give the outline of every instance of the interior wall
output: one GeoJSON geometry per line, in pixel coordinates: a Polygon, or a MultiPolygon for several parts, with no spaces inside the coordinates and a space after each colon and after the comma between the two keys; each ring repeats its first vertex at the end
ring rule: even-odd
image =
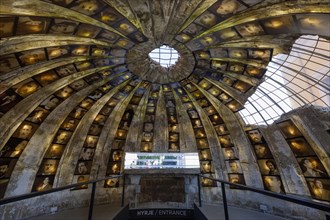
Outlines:
{"type": "MultiPolygon", "coordinates": [[[[329,13],[328,0],[296,1],[268,0],[242,0],[220,1],[213,0],[167,1],[133,0],[120,1],[116,0],[65,1],[9,0],[0,2],[0,62],[0,164],[7,169],[0,178],[0,199],[75,183],[82,180],[94,179],[124,173],[123,165],[125,152],[195,152],[199,153],[200,169],[201,174],[272,191],[276,190],[266,185],[266,179],[272,179],[281,184],[280,192],[328,203],[330,199],[314,191],[315,181],[321,181],[325,191],[330,191],[329,109],[320,109],[312,107],[301,108],[284,115],[270,127],[243,125],[237,113],[263,80],[267,65],[273,55],[289,52],[293,42],[302,34],[316,34],[327,37],[330,31],[323,27],[328,24],[329,13]],[[163,44],[167,44],[179,51],[181,58],[175,66],[165,69],[150,59],[147,53],[163,44]],[[272,154],[260,157],[255,153],[257,144],[249,135],[249,131],[255,131],[262,135],[261,142],[272,154]],[[291,138],[301,138],[312,150],[307,154],[297,155],[292,151],[291,138]],[[311,160],[324,176],[305,176],[301,162],[305,157],[311,160]],[[300,136],[286,137],[278,125],[290,120],[300,136]],[[265,165],[268,159],[277,167],[276,174],[270,174],[265,165]],[[80,171],[79,167],[83,162],[87,166],[86,171],[80,171]],[[53,167],[48,173],[44,169],[49,162],[53,167]],[[228,11],[222,11],[223,2],[227,7],[234,6],[228,11]],[[59,151],[52,155],[55,148],[59,151]],[[89,151],[92,156],[84,155],[89,151]]],[[[49,195],[0,207],[3,219],[16,219],[50,212],[50,207],[57,206],[60,210],[83,206],[88,203],[89,188],[49,195]],[[39,202],[43,208],[37,209],[39,202]]],[[[119,202],[122,191],[123,179],[98,183],[97,194],[98,203],[119,202]]],[[[249,201],[248,197],[260,199],[243,190],[229,189],[229,197],[232,204],[243,204],[259,210],[261,202],[249,201]]],[[[203,201],[209,203],[220,201],[221,195],[215,182],[202,178],[203,201]]],[[[283,215],[299,215],[295,211],[296,206],[282,206],[275,202],[269,205],[270,212],[283,215]]],[[[296,208],[307,218],[313,214],[323,219],[322,213],[296,208]]],[[[133,194],[128,190],[128,198],[133,194]]]]}
{"type": "MultiPolygon", "coordinates": [[[[322,144],[328,143],[330,136],[328,132],[329,126],[328,119],[330,115],[329,109],[322,109],[311,106],[294,110],[283,116],[272,125],[268,127],[263,126],[259,127],[254,126],[234,130],[235,135],[244,137],[247,141],[249,140],[247,131],[258,129],[260,130],[274,157],[282,182],[284,188],[285,194],[292,195],[307,199],[319,201],[312,192],[308,181],[312,178],[322,180],[324,184],[324,191],[330,192],[328,177],[314,177],[306,176],[302,171],[302,166],[298,163],[299,157],[295,160],[296,156],[291,149],[277,124],[287,120],[291,120],[303,134],[304,137],[313,148],[326,170],[328,170],[329,157],[321,154],[329,154],[326,144],[323,148],[322,144]]],[[[56,206],[59,211],[71,208],[86,206],[88,203],[91,190],[89,186],[89,189],[64,192],[52,194],[29,200],[22,201],[7,205],[1,207],[2,218],[7,219],[16,219],[24,217],[49,213],[51,207],[56,206]],[[42,209],[33,208],[38,202],[42,203],[42,209]]],[[[252,209],[260,210],[267,206],[265,212],[293,218],[308,219],[315,217],[319,219],[325,219],[325,213],[287,202],[280,201],[248,191],[226,187],[227,198],[230,204],[237,206],[243,206],[252,209]]],[[[96,204],[112,203],[119,204],[121,200],[122,188],[122,179],[119,188],[103,188],[103,182],[97,184],[96,199],[96,204]]],[[[221,203],[222,199],[220,187],[202,187],[202,203],[211,204],[221,203]]],[[[133,204],[136,199],[134,196],[138,189],[136,186],[140,180],[136,180],[127,182],[125,186],[125,202],[133,204]]],[[[253,144],[248,143],[249,147],[244,149],[250,149],[250,153],[246,160],[247,166],[255,166],[258,172],[260,182],[260,186],[255,188],[263,188],[262,177],[262,172],[258,167],[258,159],[253,151],[253,144]]],[[[245,179],[253,178],[255,174],[243,171],[245,179]]],[[[193,196],[189,202],[198,202],[196,196],[193,196]]],[[[155,203],[150,203],[145,207],[152,207],[155,203]]],[[[220,170],[223,175],[227,173],[223,170],[220,170]]],[[[143,170],[151,174],[153,171],[143,170]]],[[[196,194],[196,188],[191,192],[196,194]]],[[[223,161],[220,156],[220,161],[225,162],[223,161]]]]}

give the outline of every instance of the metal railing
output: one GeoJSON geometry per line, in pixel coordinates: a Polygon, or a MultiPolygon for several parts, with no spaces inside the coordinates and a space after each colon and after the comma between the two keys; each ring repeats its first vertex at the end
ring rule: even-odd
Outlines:
{"type": "MultiPolygon", "coordinates": [[[[306,199],[298,198],[293,196],[285,195],[264,190],[239,184],[237,184],[222,180],[209,177],[200,174],[199,176],[203,178],[209,179],[221,183],[222,196],[224,209],[225,217],[226,220],[229,220],[228,209],[227,201],[226,196],[225,184],[232,186],[236,188],[244,189],[275,198],[295,203],[301,205],[327,212],[329,212],[330,210],[330,205],[325,204],[312,201],[306,199]]],[[[199,195],[199,206],[201,207],[202,205],[201,200],[199,195]]]]}
{"type": "MultiPolygon", "coordinates": [[[[198,191],[199,207],[202,207],[201,194],[201,185],[199,177],[209,179],[221,183],[222,196],[225,216],[225,220],[229,220],[227,199],[226,194],[225,184],[238,188],[247,190],[275,198],[295,203],[301,205],[327,212],[330,210],[330,205],[325,204],[312,201],[306,199],[298,198],[293,196],[285,195],[277,193],[243,185],[237,184],[222,180],[213,178],[199,174],[181,174],[186,175],[196,176],[198,180],[198,191]]],[[[125,188],[125,173],[120,175],[113,175],[105,178],[94,180],[78,183],[56,188],[51,189],[46,191],[38,192],[34,192],[17,196],[6,198],[0,200],[0,205],[8,204],[14,202],[20,201],[26,199],[33,198],[39,196],[61,191],[69,189],[76,189],[77,187],[81,187],[88,184],[92,184],[91,196],[90,203],[89,207],[88,220],[91,220],[93,215],[94,200],[96,187],[96,183],[110,179],[112,179],[124,177],[123,180],[122,199],[121,204],[122,208],[124,206],[125,188]]]]}
{"type": "MultiPolygon", "coordinates": [[[[105,178],[94,180],[73,184],[61,187],[59,187],[44,191],[40,192],[34,192],[17,196],[10,197],[6,198],[0,200],[0,206],[14,202],[20,201],[26,199],[37,197],[39,196],[48,194],[65,190],[70,189],[76,189],[83,186],[88,184],[92,184],[91,198],[90,201],[88,217],[88,220],[92,220],[95,193],[96,187],[96,183],[110,179],[121,178],[119,177],[125,176],[122,174],[120,175],[113,175],[105,178]]],[[[124,190],[124,186],[123,185],[122,202],[122,207],[123,205],[124,190]]],[[[124,181],[124,185],[125,185],[125,179],[124,181]]]]}

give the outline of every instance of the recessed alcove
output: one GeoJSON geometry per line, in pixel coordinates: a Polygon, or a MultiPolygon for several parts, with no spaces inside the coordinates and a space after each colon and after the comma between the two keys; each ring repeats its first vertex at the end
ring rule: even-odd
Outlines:
{"type": "MultiPolygon", "coordinates": [[[[330,205],[330,171],[329,48],[329,16],[328,3],[324,1],[200,0],[154,1],[150,0],[118,1],[94,0],[68,1],[49,0],[45,1],[9,0],[0,2],[0,202],[25,194],[38,197],[0,205],[0,219],[20,219],[89,206],[91,191],[95,192],[95,205],[111,204],[119,207],[124,200],[130,209],[141,207],[149,209],[156,205],[160,207],[191,207],[200,199],[195,187],[200,186],[201,203],[214,206],[213,211],[222,209],[222,187],[214,178],[262,190],[266,194],[274,193],[279,197],[289,196],[319,205],[330,205]],[[125,164],[129,152],[146,156],[137,159],[138,165],[125,164]],[[194,163],[180,163],[175,155],[194,154],[194,163]],[[92,191],[92,185],[74,186],[84,180],[100,180],[92,191]],[[44,195],[49,190],[70,186],[66,190],[44,195]],[[171,186],[178,196],[171,198],[171,186]],[[158,160],[149,161],[148,153],[158,160]],[[167,53],[167,57],[155,56],[167,53]],[[194,165],[192,169],[182,165],[194,165]],[[167,160],[160,160],[162,154],[167,160]]],[[[325,212],[276,199],[235,187],[225,186],[228,204],[234,207],[290,218],[294,216],[300,219],[326,219],[325,212]]]]}

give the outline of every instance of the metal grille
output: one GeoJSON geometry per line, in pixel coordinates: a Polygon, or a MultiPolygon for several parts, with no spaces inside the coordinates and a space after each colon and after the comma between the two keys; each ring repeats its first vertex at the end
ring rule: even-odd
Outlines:
{"type": "Polygon", "coordinates": [[[256,92],[249,98],[243,109],[239,113],[247,124],[270,124],[284,113],[288,112],[296,108],[309,104],[325,107],[329,107],[330,103],[330,98],[329,94],[330,90],[330,42],[317,36],[304,35],[300,37],[294,44],[292,50],[289,55],[281,54],[274,57],[268,66],[265,81],[258,88],[256,92]]]}
{"type": "Polygon", "coordinates": [[[157,62],[162,66],[167,68],[175,64],[177,61],[179,57],[179,56],[178,52],[174,49],[165,45],[164,45],[159,48],[154,49],[154,50],[149,53],[150,58],[157,62]]]}

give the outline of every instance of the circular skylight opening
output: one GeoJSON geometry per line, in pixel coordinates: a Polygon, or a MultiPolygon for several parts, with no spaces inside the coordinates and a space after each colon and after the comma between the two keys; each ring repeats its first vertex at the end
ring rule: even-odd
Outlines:
{"type": "Polygon", "coordinates": [[[177,51],[169,46],[164,45],[160,47],[153,50],[149,53],[149,57],[153,60],[160,64],[162,66],[167,68],[175,64],[177,61],[179,57],[179,55],[177,51]]]}

